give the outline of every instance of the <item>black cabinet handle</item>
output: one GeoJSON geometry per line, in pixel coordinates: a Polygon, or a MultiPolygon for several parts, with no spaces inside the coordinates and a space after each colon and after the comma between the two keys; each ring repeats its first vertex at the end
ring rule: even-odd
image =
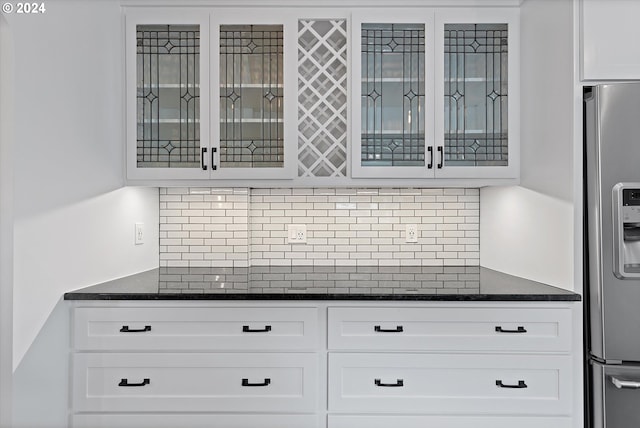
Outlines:
{"type": "Polygon", "coordinates": [[[390,333],[403,332],[403,326],[399,325],[398,327],[397,325],[395,329],[384,329],[379,325],[375,325],[374,327],[374,331],[377,332],[388,332],[390,333]]]}
{"type": "Polygon", "coordinates": [[[204,147],[200,150],[202,150],[201,157],[201,166],[202,170],[207,170],[207,166],[205,163],[205,156],[208,148],[204,147]]]}
{"type": "Polygon", "coordinates": [[[403,379],[397,379],[396,383],[382,383],[380,379],[375,379],[374,382],[376,386],[381,387],[403,387],[404,383],[403,379]]]}
{"type": "Polygon", "coordinates": [[[213,147],[211,149],[211,166],[212,170],[217,170],[217,166],[216,166],[214,158],[214,154],[217,152],[217,148],[213,147]]]}
{"type": "Polygon", "coordinates": [[[256,332],[267,332],[271,331],[272,327],[270,325],[266,325],[263,329],[251,329],[249,326],[245,325],[242,327],[242,331],[245,332],[251,332],[249,333],[256,332]]]}
{"type": "Polygon", "coordinates": [[[437,166],[438,169],[442,169],[443,165],[443,147],[439,145],[437,149],[439,153],[439,162],[437,166]]]}
{"type": "Polygon", "coordinates": [[[519,380],[517,385],[511,385],[505,384],[500,380],[496,380],[496,385],[501,388],[521,389],[526,388],[528,387],[525,382],[524,380],[519,380]]]}
{"type": "Polygon", "coordinates": [[[265,378],[263,382],[254,383],[250,383],[248,379],[244,378],[242,380],[242,386],[245,387],[262,387],[267,386],[271,383],[271,379],[269,378],[265,378]]]}
{"type": "Polygon", "coordinates": [[[142,382],[138,383],[129,383],[128,379],[124,378],[123,378],[118,385],[118,386],[123,387],[141,387],[150,384],[150,379],[148,378],[144,378],[142,382]]]}
{"type": "Polygon", "coordinates": [[[517,329],[514,330],[510,329],[504,329],[500,326],[495,326],[495,330],[496,332],[505,333],[527,333],[527,330],[522,326],[518,326],[517,329]]]}
{"type": "Polygon", "coordinates": [[[428,169],[432,169],[433,167],[433,147],[429,146],[427,149],[429,153],[429,162],[427,166],[428,169]]]}
{"type": "Polygon", "coordinates": [[[149,325],[144,326],[144,328],[138,329],[131,329],[128,325],[124,325],[120,330],[120,332],[130,333],[141,332],[146,332],[151,331],[151,326],[149,325]]]}

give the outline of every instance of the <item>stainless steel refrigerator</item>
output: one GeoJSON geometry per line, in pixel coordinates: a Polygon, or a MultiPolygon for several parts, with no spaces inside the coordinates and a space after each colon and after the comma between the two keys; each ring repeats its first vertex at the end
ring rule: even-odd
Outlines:
{"type": "Polygon", "coordinates": [[[588,352],[585,382],[587,386],[586,401],[587,419],[591,428],[640,428],[640,83],[617,83],[587,87],[584,91],[585,228],[586,334],[585,348],[588,352]]]}

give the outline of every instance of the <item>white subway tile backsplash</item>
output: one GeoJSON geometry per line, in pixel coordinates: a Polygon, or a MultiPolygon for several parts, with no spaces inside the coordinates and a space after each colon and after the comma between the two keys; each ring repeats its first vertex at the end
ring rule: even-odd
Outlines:
{"type": "Polygon", "coordinates": [[[233,188],[161,188],[160,193],[160,266],[237,267],[275,265],[331,265],[342,266],[479,265],[479,189],[255,189],[233,188]],[[288,244],[287,224],[305,224],[307,228],[307,244],[288,244]],[[404,236],[406,224],[418,224],[419,243],[406,243],[404,236]]]}

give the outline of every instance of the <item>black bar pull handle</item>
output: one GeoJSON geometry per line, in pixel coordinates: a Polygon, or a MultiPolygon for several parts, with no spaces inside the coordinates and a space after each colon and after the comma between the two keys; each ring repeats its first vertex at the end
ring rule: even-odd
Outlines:
{"type": "Polygon", "coordinates": [[[216,147],[212,147],[211,150],[211,166],[212,170],[217,170],[217,164],[216,166],[215,161],[214,157],[216,152],[217,152],[217,148],[216,147]]]}
{"type": "Polygon", "coordinates": [[[432,146],[428,146],[427,149],[429,153],[429,162],[427,166],[428,169],[432,169],[433,167],[433,148],[432,146]]]}
{"type": "Polygon", "coordinates": [[[443,165],[443,147],[439,145],[437,149],[439,153],[439,162],[437,166],[438,169],[442,169],[443,165]]]}
{"type": "Polygon", "coordinates": [[[205,163],[205,158],[207,150],[207,148],[206,147],[202,147],[201,160],[201,166],[202,170],[207,170],[207,166],[205,163]]]}
{"type": "Polygon", "coordinates": [[[124,325],[120,330],[120,332],[131,333],[142,332],[146,332],[151,331],[151,327],[150,325],[146,325],[142,328],[138,329],[131,329],[128,325],[124,325]]]}
{"type": "Polygon", "coordinates": [[[381,387],[403,387],[404,383],[403,379],[397,379],[396,383],[384,383],[379,379],[375,379],[374,382],[376,386],[381,387]]]}
{"type": "Polygon", "coordinates": [[[254,383],[250,383],[248,379],[244,378],[242,380],[242,386],[245,387],[264,387],[270,385],[271,381],[271,379],[269,378],[265,378],[263,382],[254,383]]]}
{"type": "Polygon", "coordinates": [[[496,385],[501,388],[521,389],[528,388],[524,380],[519,380],[517,385],[513,385],[505,384],[500,380],[496,380],[496,385]]]}
{"type": "Polygon", "coordinates": [[[517,329],[505,329],[500,326],[495,326],[495,331],[501,333],[527,333],[527,330],[522,326],[518,326],[517,329]]]}
{"type": "Polygon", "coordinates": [[[118,386],[123,387],[140,387],[151,384],[150,383],[150,379],[148,378],[144,378],[142,382],[138,383],[130,383],[127,378],[123,378],[118,385],[118,386]]]}
{"type": "Polygon", "coordinates": [[[401,325],[395,327],[397,328],[393,329],[384,329],[379,325],[375,325],[374,327],[374,331],[377,332],[383,332],[392,333],[403,332],[403,326],[401,325]]]}
{"type": "Polygon", "coordinates": [[[255,332],[268,332],[272,330],[272,328],[270,325],[266,325],[264,328],[260,329],[252,329],[248,326],[247,325],[243,325],[242,330],[244,332],[254,333],[255,332]]]}

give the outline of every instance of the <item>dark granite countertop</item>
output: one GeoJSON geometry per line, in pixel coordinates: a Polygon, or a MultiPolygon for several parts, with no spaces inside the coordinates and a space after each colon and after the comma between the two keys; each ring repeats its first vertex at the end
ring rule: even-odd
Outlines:
{"type": "Polygon", "coordinates": [[[171,268],[163,267],[66,293],[64,300],[409,300],[468,301],[580,301],[580,295],[566,290],[481,267],[473,266],[422,267],[418,266],[396,267],[342,267],[302,266],[288,267],[267,266],[246,268],[171,268]]]}

